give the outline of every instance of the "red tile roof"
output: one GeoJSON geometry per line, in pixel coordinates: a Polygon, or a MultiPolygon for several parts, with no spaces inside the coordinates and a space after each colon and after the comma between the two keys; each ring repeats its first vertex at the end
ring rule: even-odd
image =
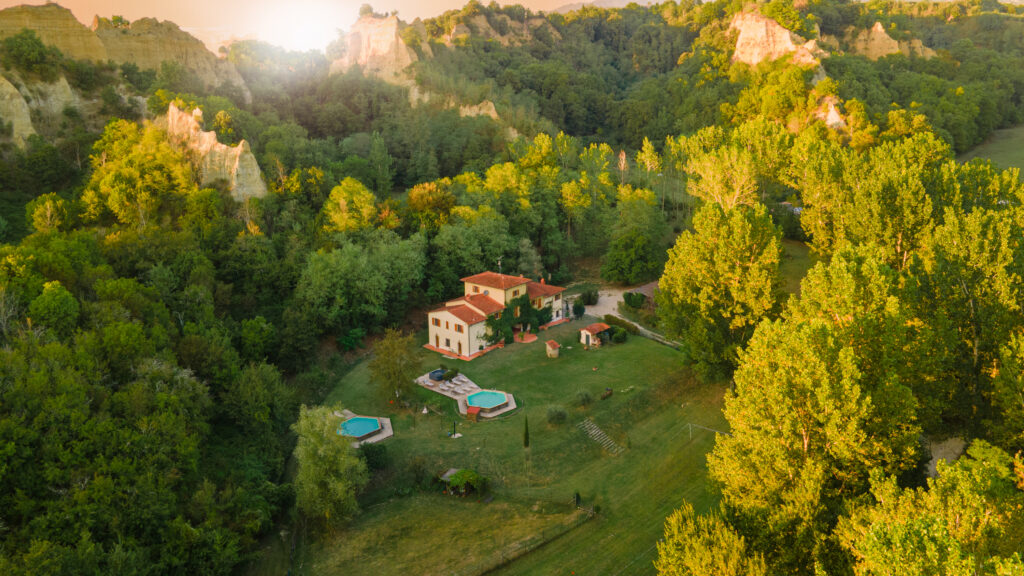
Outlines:
{"type": "Polygon", "coordinates": [[[530,282],[526,277],[506,275],[492,272],[484,272],[468,277],[462,278],[461,281],[465,283],[471,283],[493,288],[496,288],[504,290],[530,282]]]}
{"type": "Polygon", "coordinates": [[[564,288],[547,284],[530,281],[527,287],[527,292],[530,298],[547,297],[560,293],[566,289],[564,288]]]}
{"type": "Polygon", "coordinates": [[[472,325],[486,320],[486,316],[469,307],[464,305],[454,306],[447,307],[444,309],[468,325],[472,325]]]}
{"type": "Polygon", "coordinates": [[[582,330],[595,335],[603,331],[610,329],[609,325],[605,323],[594,323],[582,329],[582,330]]]}
{"type": "Polygon", "coordinates": [[[546,342],[547,347],[552,349],[556,349],[560,348],[560,346],[558,342],[553,340],[550,340],[546,342]]]}
{"type": "Polygon", "coordinates": [[[448,305],[451,305],[464,302],[485,315],[489,316],[500,311],[504,308],[501,304],[488,296],[481,294],[471,294],[448,302],[448,305]]]}

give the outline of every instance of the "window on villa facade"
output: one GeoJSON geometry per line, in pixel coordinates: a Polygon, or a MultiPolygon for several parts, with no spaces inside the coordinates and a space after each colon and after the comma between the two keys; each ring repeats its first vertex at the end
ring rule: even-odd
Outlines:
{"type": "Polygon", "coordinates": [[[447,321],[445,321],[445,330],[450,329],[449,326],[449,322],[447,321]]]}
{"type": "Polygon", "coordinates": [[[433,318],[432,321],[433,325],[439,327],[440,325],[440,320],[437,318],[433,318]]]}
{"type": "Polygon", "coordinates": [[[463,333],[463,327],[461,324],[457,324],[455,327],[456,332],[461,333],[463,333]]]}
{"type": "Polygon", "coordinates": [[[475,293],[479,293],[479,287],[477,286],[473,286],[472,290],[474,294],[475,293]]]}
{"type": "Polygon", "coordinates": [[[520,308],[518,307],[516,307],[514,311],[514,317],[517,317],[517,319],[520,315],[520,308]]]}
{"type": "Polygon", "coordinates": [[[554,298],[556,301],[561,299],[561,295],[560,294],[556,294],[554,298]]]}
{"type": "Polygon", "coordinates": [[[519,290],[517,289],[513,291],[513,297],[518,296],[519,294],[519,290]]]}

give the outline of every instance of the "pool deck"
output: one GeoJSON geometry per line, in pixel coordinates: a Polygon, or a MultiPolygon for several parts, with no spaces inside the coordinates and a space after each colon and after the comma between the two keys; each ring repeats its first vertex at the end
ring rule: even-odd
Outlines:
{"type": "Polygon", "coordinates": [[[359,415],[354,413],[346,409],[339,412],[335,410],[334,415],[342,419],[343,422],[355,417],[376,418],[381,426],[379,432],[371,436],[360,441],[354,441],[352,444],[353,447],[358,447],[363,444],[375,443],[380,442],[395,435],[390,418],[359,415]]]}
{"type": "MultiPolygon", "coordinates": [[[[487,412],[481,410],[478,416],[481,418],[492,418],[514,410],[518,407],[512,394],[510,393],[494,390],[497,392],[502,392],[507,397],[507,405],[499,409],[487,412]]],[[[457,399],[459,412],[464,415],[466,415],[468,411],[467,395],[457,399]]]]}
{"type": "MultiPolygon", "coordinates": [[[[450,381],[436,382],[430,379],[429,372],[417,378],[415,383],[427,389],[457,401],[459,412],[463,415],[467,414],[468,404],[466,398],[471,394],[482,391],[480,387],[461,373],[450,381]]],[[[504,393],[508,400],[508,405],[498,410],[487,412],[482,412],[478,415],[483,418],[492,418],[516,409],[516,404],[512,394],[501,391],[497,391],[504,393]]]]}

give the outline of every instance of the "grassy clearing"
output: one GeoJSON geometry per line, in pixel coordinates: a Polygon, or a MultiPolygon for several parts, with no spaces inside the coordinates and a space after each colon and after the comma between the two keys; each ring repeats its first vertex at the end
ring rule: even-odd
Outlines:
{"type": "MultiPolygon", "coordinates": [[[[423,371],[443,364],[457,368],[484,388],[497,388],[513,393],[521,409],[495,421],[471,423],[456,415],[454,401],[422,389],[419,398],[432,409],[427,415],[395,410],[370,384],[367,363],[363,361],[342,377],[327,399],[361,414],[390,416],[396,436],[386,442],[391,466],[374,480],[364,499],[364,512],[346,528],[297,545],[293,567],[296,574],[337,574],[358,572],[386,576],[392,574],[448,574],[478,565],[513,549],[525,538],[568,522],[573,492],[579,491],[585,504],[598,507],[596,518],[505,566],[500,573],[517,574],[545,573],[612,574],[648,574],[665,516],[687,498],[700,510],[715,505],[705,479],[705,455],[713,443],[713,434],[695,429],[691,440],[687,421],[722,429],[721,388],[694,385],[677,351],[643,338],[632,338],[623,344],[585,352],[577,340],[579,327],[593,320],[588,318],[544,332],[537,343],[511,345],[470,362],[450,360],[420,349],[423,371]],[[486,503],[412,489],[417,469],[436,475],[449,467],[471,467],[492,478],[494,501],[486,503]],[[575,426],[588,416],[626,451],[611,457],[575,426]],[[560,359],[548,359],[542,342],[553,338],[563,345],[560,359]],[[566,410],[569,421],[558,426],[546,423],[549,408],[566,410]],[[575,404],[580,391],[589,394],[594,400],[586,409],[575,404]],[[524,418],[529,417],[531,448],[523,449],[524,418]],[[448,439],[454,421],[463,438],[448,439]],[[598,399],[607,386],[615,392],[609,400],[598,399]]],[[[249,574],[277,574],[287,567],[285,539],[268,539],[265,561],[256,562],[249,574]]]]}
{"type": "Polygon", "coordinates": [[[782,242],[783,256],[780,265],[780,271],[782,278],[782,286],[785,293],[795,295],[799,293],[800,283],[809,269],[817,263],[818,258],[811,253],[810,249],[805,243],[785,238],[782,242]]]}
{"type": "Polygon", "coordinates": [[[394,500],[368,510],[357,524],[319,541],[309,549],[308,574],[450,574],[453,568],[483,564],[500,551],[562,521],[566,514],[535,512],[525,505],[511,502],[494,502],[485,504],[437,495],[418,495],[394,500]]]}
{"type": "Polygon", "coordinates": [[[966,162],[974,158],[989,158],[1002,169],[1014,167],[1024,171],[1024,125],[995,131],[987,141],[957,158],[962,162],[966,162]]]}

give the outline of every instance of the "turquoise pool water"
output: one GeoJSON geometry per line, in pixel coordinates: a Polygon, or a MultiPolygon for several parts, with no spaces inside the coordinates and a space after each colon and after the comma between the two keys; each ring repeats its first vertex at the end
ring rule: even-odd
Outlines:
{"type": "Polygon", "coordinates": [[[339,434],[359,438],[363,437],[379,430],[380,426],[378,419],[367,417],[354,417],[345,421],[341,426],[339,430],[339,434]]]}
{"type": "Polygon", "coordinates": [[[506,394],[500,392],[486,390],[472,394],[467,397],[467,402],[469,406],[476,406],[484,409],[493,408],[507,402],[506,394]]]}

